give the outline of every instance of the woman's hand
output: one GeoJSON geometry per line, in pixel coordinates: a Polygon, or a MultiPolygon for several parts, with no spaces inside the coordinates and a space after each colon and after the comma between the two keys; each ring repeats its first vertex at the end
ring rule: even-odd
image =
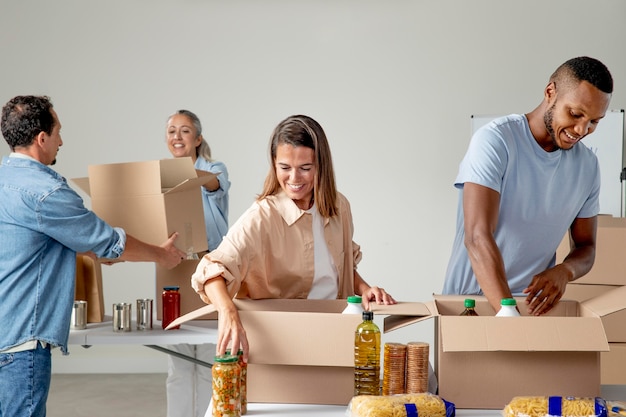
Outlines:
{"type": "Polygon", "coordinates": [[[220,309],[218,313],[218,338],[216,348],[216,355],[223,355],[229,349],[234,356],[240,348],[243,352],[243,358],[246,363],[248,358],[249,347],[247,337],[236,308],[233,303],[232,308],[229,306],[224,309],[220,309]]]}
{"type": "Polygon", "coordinates": [[[366,310],[369,310],[369,302],[374,301],[378,304],[386,304],[384,305],[396,304],[396,300],[382,288],[375,286],[373,286],[368,288],[362,292],[362,297],[363,305],[366,310]]]}

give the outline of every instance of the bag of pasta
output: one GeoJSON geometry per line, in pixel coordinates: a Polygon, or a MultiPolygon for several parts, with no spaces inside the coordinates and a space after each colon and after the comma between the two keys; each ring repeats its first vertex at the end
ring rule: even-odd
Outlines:
{"type": "Polygon", "coordinates": [[[417,393],[415,394],[404,394],[384,396],[363,395],[353,397],[348,406],[346,416],[351,417],[455,417],[455,405],[442,399],[438,396],[430,393],[417,393]]]}
{"type": "Polygon", "coordinates": [[[568,417],[607,417],[608,413],[607,405],[604,399],[597,397],[593,398],[575,397],[567,397],[553,396],[549,397],[535,396],[521,396],[513,398],[509,404],[503,409],[503,417],[545,417],[549,416],[568,417]]]}

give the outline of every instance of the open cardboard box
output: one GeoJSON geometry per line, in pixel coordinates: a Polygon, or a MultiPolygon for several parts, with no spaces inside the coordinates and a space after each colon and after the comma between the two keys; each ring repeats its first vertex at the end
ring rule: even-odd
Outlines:
{"type": "MultiPolygon", "coordinates": [[[[594,264],[590,272],[575,281],[578,284],[626,285],[626,256],[622,253],[626,247],[626,218],[620,217],[613,217],[609,215],[599,215],[597,218],[598,223],[596,241],[596,255],[594,264]]],[[[561,263],[569,252],[571,243],[569,233],[567,233],[564,237],[557,249],[556,256],[556,264],[561,263]]]]}
{"type": "MultiPolygon", "coordinates": [[[[323,404],[347,405],[354,394],[354,331],[363,318],[359,315],[341,314],[346,305],[346,300],[319,300],[285,299],[258,300],[234,299],[245,329],[250,346],[248,370],[248,402],[323,404]]],[[[423,303],[401,303],[394,306],[374,306],[375,314],[395,314],[430,315],[428,308],[423,303]]],[[[174,321],[171,327],[216,311],[212,305],[207,305],[174,321]]]]}
{"type": "MultiPolygon", "coordinates": [[[[600,315],[626,306],[622,293],[615,293],[596,304],[594,299],[583,302],[564,300],[548,315],[539,317],[495,317],[485,298],[474,296],[479,317],[460,317],[465,296],[435,296],[433,301],[426,303],[402,302],[392,306],[373,305],[374,314],[385,316],[383,332],[387,332],[428,319],[435,319],[435,371],[438,377],[439,395],[459,408],[502,409],[514,396],[531,395],[600,396],[600,352],[608,351],[609,347],[600,315]],[[606,309],[605,304],[610,301],[613,307],[606,309]]],[[[314,403],[346,405],[353,394],[353,333],[361,317],[340,314],[345,305],[345,300],[235,300],[251,346],[248,377],[249,402],[314,403]]],[[[210,304],[182,317],[170,325],[176,325],[214,311],[210,304]]],[[[523,314],[523,298],[517,298],[523,314]]]]}
{"type": "Polygon", "coordinates": [[[187,253],[198,253],[208,249],[200,186],[207,182],[217,174],[211,173],[198,177],[190,157],[148,161],[95,165],[88,166],[88,178],[77,178],[72,181],[90,196],[92,209],[96,214],[112,226],[122,227],[129,234],[148,243],[160,245],[174,232],[180,233],[175,246],[187,253]]]}
{"type": "MultiPolygon", "coordinates": [[[[440,396],[454,403],[457,408],[501,409],[515,396],[535,395],[540,396],[552,395],[592,397],[600,395],[600,353],[609,349],[600,314],[605,312],[602,306],[607,299],[597,301],[593,299],[582,302],[563,300],[547,315],[538,317],[527,316],[523,297],[517,298],[523,317],[496,317],[484,296],[444,296],[436,295],[433,302],[428,304],[435,321],[435,371],[437,375],[440,396]],[[465,298],[475,298],[478,317],[459,317],[465,298]]],[[[425,319],[418,318],[390,316],[385,319],[385,332],[425,319]]],[[[609,298],[626,308],[626,300],[618,293],[609,298]]]]}

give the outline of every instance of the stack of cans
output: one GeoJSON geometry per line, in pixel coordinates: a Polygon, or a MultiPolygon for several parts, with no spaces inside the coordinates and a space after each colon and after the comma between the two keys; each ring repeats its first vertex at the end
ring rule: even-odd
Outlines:
{"type": "Polygon", "coordinates": [[[410,394],[417,393],[423,393],[428,392],[429,352],[429,344],[424,342],[409,342],[407,346],[406,373],[406,393],[410,394]]]}

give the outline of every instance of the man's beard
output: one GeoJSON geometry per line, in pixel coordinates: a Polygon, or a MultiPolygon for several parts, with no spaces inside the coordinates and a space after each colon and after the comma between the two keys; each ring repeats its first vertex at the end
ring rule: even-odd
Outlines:
{"type": "Polygon", "coordinates": [[[556,148],[557,149],[562,149],[558,144],[556,140],[555,133],[552,125],[553,123],[553,115],[556,102],[544,113],[544,123],[547,131],[550,136],[552,143],[556,148]]]}

